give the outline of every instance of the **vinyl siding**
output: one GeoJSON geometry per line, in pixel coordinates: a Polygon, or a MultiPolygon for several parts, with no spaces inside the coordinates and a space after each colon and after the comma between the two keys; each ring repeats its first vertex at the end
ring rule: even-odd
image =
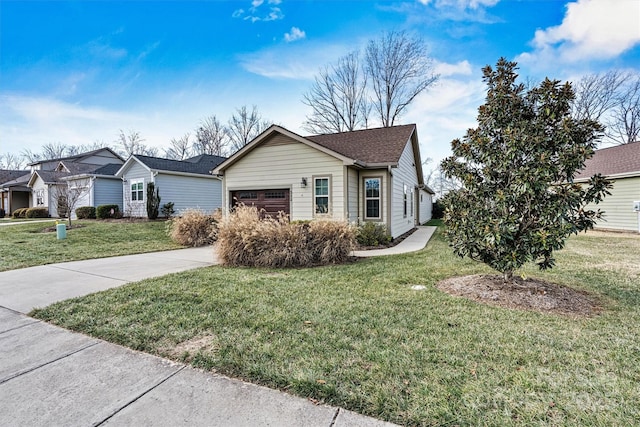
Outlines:
{"type": "Polygon", "coordinates": [[[429,221],[432,217],[432,195],[428,192],[423,190],[419,190],[419,224],[423,224],[429,221]]]}
{"type": "Polygon", "coordinates": [[[99,165],[113,164],[114,163],[123,164],[122,160],[121,160],[108,151],[103,151],[83,159],[82,158],[81,163],[99,165]]]}
{"type": "Polygon", "coordinates": [[[51,195],[49,190],[49,186],[45,184],[43,180],[38,176],[35,180],[31,190],[31,202],[29,203],[29,207],[47,207],[49,210],[49,214],[53,217],[55,217],[57,213],[55,206],[49,206],[50,204],[51,195]],[[37,193],[39,190],[43,190],[43,205],[37,205],[37,193]]]}
{"type": "Polygon", "coordinates": [[[605,211],[604,218],[596,224],[596,228],[635,232],[639,232],[639,218],[638,213],[633,211],[633,201],[640,201],[640,177],[633,177],[614,180],[611,195],[606,196],[602,202],[596,205],[594,204],[586,206],[588,209],[605,211]]]}
{"type": "Polygon", "coordinates": [[[122,194],[123,194],[122,211],[125,216],[138,217],[146,217],[146,187],[147,183],[152,182],[152,173],[136,161],[132,161],[126,170],[123,171],[122,194]],[[132,181],[137,181],[140,180],[144,180],[144,200],[140,202],[138,201],[131,201],[131,192],[130,187],[132,181]]]}
{"type": "Polygon", "coordinates": [[[231,191],[239,190],[290,189],[291,205],[291,220],[309,220],[314,218],[314,203],[313,199],[314,187],[313,178],[330,177],[330,205],[329,214],[325,217],[336,219],[345,219],[344,182],[345,169],[342,161],[283,135],[277,135],[253,149],[224,172],[224,185],[223,192],[225,211],[230,205],[229,195],[231,191]],[[302,177],[307,178],[307,188],[301,188],[300,182],[302,177]]]}
{"type": "Polygon", "coordinates": [[[414,216],[415,208],[411,210],[411,199],[415,193],[415,189],[418,185],[418,181],[412,144],[408,141],[399,160],[397,168],[393,169],[392,189],[391,223],[390,232],[393,238],[400,236],[415,227],[415,220],[414,216]],[[404,184],[408,189],[407,212],[406,218],[404,215],[404,206],[403,202],[404,184]]]}
{"type": "Polygon", "coordinates": [[[94,182],[93,193],[93,206],[95,207],[108,204],[117,204],[122,211],[123,207],[123,187],[121,179],[100,178],[96,178],[94,182]]]}
{"type": "Polygon", "coordinates": [[[191,208],[200,209],[207,212],[212,212],[222,206],[222,185],[220,180],[212,177],[204,177],[200,178],[159,173],[155,178],[155,184],[159,191],[161,199],[161,205],[170,202],[174,202],[174,209],[177,214],[186,209],[191,208]]]}

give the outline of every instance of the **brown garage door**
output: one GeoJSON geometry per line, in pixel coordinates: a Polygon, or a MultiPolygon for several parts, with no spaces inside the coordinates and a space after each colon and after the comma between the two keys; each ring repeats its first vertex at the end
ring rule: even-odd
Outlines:
{"type": "Polygon", "coordinates": [[[231,193],[233,206],[242,203],[249,206],[255,206],[259,209],[263,209],[266,214],[275,217],[281,211],[286,214],[290,214],[290,193],[288,189],[272,189],[270,190],[249,190],[235,191],[231,193]]]}

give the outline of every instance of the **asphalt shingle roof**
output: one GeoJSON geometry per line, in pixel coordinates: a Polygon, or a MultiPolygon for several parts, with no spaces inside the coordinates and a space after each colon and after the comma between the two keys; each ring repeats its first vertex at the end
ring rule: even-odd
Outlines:
{"type": "Polygon", "coordinates": [[[589,178],[595,174],[599,173],[605,176],[637,172],[640,176],[640,141],[632,143],[597,150],[592,158],[588,159],[585,163],[585,168],[577,175],[575,179],[589,178]]]}
{"type": "Polygon", "coordinates": [[[139,155],[135,155],[136,158],[150,168],[154,170],[180,172],[206,175],[210,175],[210,171],[216,167],[227,158],[211,155],[201,155],[181,161],[162,158],[139,155]]]}
{"type": "Polygon", "coordinates": [[[30,171],[18,170],[6,170],[0,169],[0,185],[16,180],[21,177],[27,177],[30,175],[30,171]]]}
{"type": "Polygon", "coordinates": [[[416,124],[411,124],[382,128],[378,128],[339,133],[307,136],[305,138],[344,156],[370,164],[390,164],[398,162],[406,145],[416,128],[416,124]]]}

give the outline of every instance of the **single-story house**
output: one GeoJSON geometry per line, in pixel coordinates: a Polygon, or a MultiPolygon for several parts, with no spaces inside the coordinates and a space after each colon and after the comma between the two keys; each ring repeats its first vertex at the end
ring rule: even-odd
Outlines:
{"type": "Polygon", "coordinates": [[[174,209],[178,214],[183,210],[190,208],[200,209],[207,212],[211,212],[221,207],[222,200],[221,191],[221,179],[216,176],[212,176],[210,172],[227,158],[211,155],[200,155],[184,160],[174,160],[133,154],[115,174],[122,179],[123,191],[123,204],[125,216],[146,217],[147,184],[153,183],[158,190],[161,198],[161,205],[170,202],[174,202],[174,209]]]}
{"type": "Polygon", "coordinates": [[[76,189],[80,184],[88,189],[83,199],[79,200],[75,207],[86,206],[96,206],[102,204],[120,204],[122,200],[122,181],[112,176],[125,161],[119,155],[109,148],[101,148],[92,151],[57,159],[44,159],[29,164],[30,171],[16,171],[21,175],[7,182],[0,173],[0,198],[8,214],[21,207],[47,207],[51,217],[58,217],[57,195],[64,193],[64,188],[70,185],[76,189]]]}
{"type": "Polygon", "coordinates": [[[122,181],[114,175],[119,170],[124,162],[122,158],[109,149],[101,149],[85,154],[57,160],[57,165],[53,170],[49,169],[53,162],[49,160],[43,162],[34,169],[27,185],[31,188],[31,201],[30,206],[39,207],[37,206],[48,207],[50,217],[65,217],[70,214],[72,219],[75,219],[75,209],[82,206],[98,206],[104,204],[118,204],[121,208],[122,198],[122,181]],[[61,200],[68,196],[77,197],[72,212],[66,212],[65,205],[61,200]],[[91,161],[99,163],[86,163],[91,161]]]}
{"type": "Polygon", "coordinates": [[[433,193],[423,182],[422,166],[416,124],[303,137],[280,126],[273,125],[213,170],[213,174],[222,177],[223,210],[227,212],[239,203],[256,206],[272,216],[281,211],[288,214],[291,220],[309,220],[317,218],[344,220],[354,223],[369,221],[385,224],[392,237],[397,237],[431,218],[431,197],[433,193]]]}
{"type": "Polygon", "coordinates": [[[575,178],[573,182],[582,183],[588,182],[589,178],[595,174],[599,173],[613,182],[613,187],[610,191],[611,195],[606,196],[602,202],[597,205],[589,205],[587,209],[604,210],[604,218],[596,224],[596,228],[633,232],[640,232],[640,142],[635,142],[597,150],[592,158],[586,161],[585,166],[575,178]]]}
{"type": "Polygon", "coordinates": [[[22,170],[0,170],[0,209],[4,210],[6,215],[10,215],[15,210],[20,208],[29,207],[30,194],[30,190],[27,185],[30,175],[30,171],[22,170]]]}

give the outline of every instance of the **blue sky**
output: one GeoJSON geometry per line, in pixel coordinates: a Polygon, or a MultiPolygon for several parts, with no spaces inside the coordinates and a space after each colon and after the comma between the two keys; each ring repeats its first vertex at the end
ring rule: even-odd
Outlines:
{"type": "Polygon", "coordinates": [[[470,0],[348,1],[262,0],[234,1],[0,1],[0,152],[38,151],[44,143],[86,144],[98,140],[114,142],[120,130],[139,130],[147,145],[166,147],[171,139],[192,131],[205,116],[215,114],[226,122],[236,107],[256,105],[264,117],[304,136],[302,124],[309,110],[301,101],[318,69],[388,30],[402,30],[424,38],[441,78],[437,86],[420,96],[402,118],[401,123],[417,123],[423,156],[438,161],[449,154],[450,141],[474,125],[477,108],[485,99],[480,69],[504,56],[520,63],[521,76],[573,80],[584,74],[612,69],[640,69],[640,0],[470,0]]]}

